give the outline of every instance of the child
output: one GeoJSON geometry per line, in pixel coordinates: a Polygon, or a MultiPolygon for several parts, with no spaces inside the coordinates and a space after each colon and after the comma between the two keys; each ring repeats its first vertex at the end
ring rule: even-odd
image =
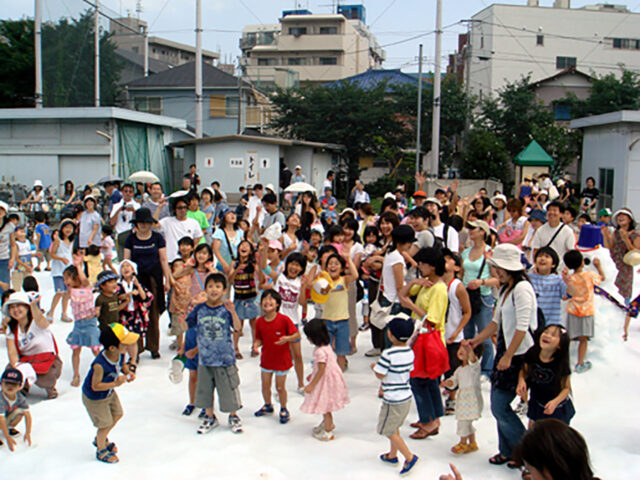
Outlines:
{"type": "MultiPolygon", "coordinates": [[[[120,261],[120,282],[118,286],[118,299],[124,303],[124,308],[119,309],[119,322],[130,331],[137,334],[140,338],[145,336],[149,322],[149,310],[154,297],[138,280],[135,275],[137,274],[137,265],[128,259],[120,261]]],[[[127,345],[127,352],[129,355],[129,370],[135,373],[137,368],[138,344],[136,343],[131,345],[127,345]]]]}
{"type": "Polygon", "coordinates": [[[197,327],[197,346],[190,351],[199,355],[197,388],[195,402],[197,406],[206,410],[206,414],[198,430],[199,434],[206,434],[220,424],[214,414],[213,403],[214,388],[218,395],[220,410],[229,413],[228,423],[233,433],[242,433],[242,423],[236,412],[242,407],[238,388],[240,383],[231,333],[240,329],[240,322],[232,302],[227,300],[223,304],[223,299],[227,292],[227,278],[221,273],[213,273],[208,275],[205,281],[206,302],[198,304],[187,317],[187,324],[197,327]]]}
{"type": "Polygon", "coordinates": [[[117,463],[119,459],[116,454],[118,450],[114,442],[108,442],[108,435],[115,425],[123,417],[123,410],[118,396],[114,389],[135,379],[135,374],[129,371],[128,365],[123,363],[123,355],[126,351],[127,346],[135,344],[138,340],[138,335],[128,331],[122,324],[114,323],[101,330],[99,340],[103,348],[94,360],[82,386],[82,401],[94,425],[97,429],[97,433],[93,443],[96,448],[96,459],[106,463],[117,463]],[[119,375],[120,370],[125,374],[119,375]]]}
{"type": "Polygon", "coordinates": [[[46,215],[44,211],[39,211],[34,214],[36,224],[34,232],[34,243],[37,248],[37,263],[36,270],[41,272],[41,264],[44,259],[46,262],[46,271],[51,271],[49,248],[52,242],[50,228],[46,223],[46,215]]]}
{"type": "Polygon", "coordinates": [[[194,243],[192,237],[186,236],[181,238],[178,242],[178,252],[182,260],[186,263],[191,257],[193,253],[194,247],[194,243]]]}
{"type": "Polygon", "coordinates": [[[102,255],[102,270],[106,270],[108,269],[114,272],[117,272],[112,262],[113,255],[113,251],[115,247],[115,243],[112,236],[113,234],[113,230],[111,226],[106,224],[102,226],[101,233],[101,242],[100,251],[102,255]]]}
{"type": "Polygon", "coordinates": [[[31,301],[36,300],[36,305],[37,303],[38,308],[42,310],[40,303],[40,299],[41,299],[39,291],[39,284],[34,276],[29,275],[24,278],[22,286],[22,290],[26,293],[31,301]]]}
{"type": "Polygon", "coordinates": [[[255,327],[254,351],[261,347],[261,357],[260,361],[262,393],[265,404],[254,415],[258,417],[273,413],[274,409],[271,400],[271,386],[274,373],[276,377],[275,383],[281,408],[279,415],[280,424],[287,423],[290,419],[290,413],[287,408],[286,376],[292,365],[291,350],[288,346],[295,341],[299,341],[300,334],[297,328],[289,317],[277,311],[281,308],[282,300],[277,291],[270,289],[262,293],[261,302],[264,315],[256,320],[255,327]]]}
{"type": "Polygon", "coordinates": [[[395,466],[399,461],[397,457],[398,451],[403,455],[405,461],[400,474],[405,475],[409,473],[418,461],[418,456],[412,453],[400,435],[399,429],[403,424],[410,410],[412,394],[409,383],[410,373],[413,367],[414,355],[412,349],[406,345],[414,329],[412,320],[399,317],[391,319],[387,326],[387,335],[392,345],[391,347],[383,351],[377,363],[372,363],[371,367],[375,374],[382,382],[383,401],[379,416],[377,431],[380,435],[386,436],[390,442],[390,451],[380,455],[380,459],[384,462],[395,466]]]}
{"type": "Polygon", "coordinates": [[[310,342],[314,345],[313,360],[313,372],[306,378],[309,382],[304,389],[305,397],[300,409],[304,413],[324,415],[322,422],[312,430],[314,438],[323,441],[329,441],[334,439],[334,432],[333,412],[343,409],[345,405],[349,403],[349,399],[345,380],[330,344],[331,340],[324,320],[317,318],[305,323],[304,332],[310,342]]]}
{"type": "Polygon", "coordinates": [[[191,285],[191,278],[187,275],[178,275],[186,268],[186,264],[182,258],[177,258],[171,263],[172,275],[174,281],[170,296],[170,300],[168,309],[170,317],[170,324],[169,335],[176,337],[170,346],[171,349],[183,350],[184,344],[183,335],[187,330],[187,325],[185,320],[191,299],[190,293],[191,285]]]}
{"type": "MultiPolygon", "coordinates": [[[[14,451],[17,442],[11,437],[20,434],[15,428],[24,417],[25,422],[25,428],[24,441],[31,447],[31,440],[32,418],[29,409],[29,405],[24,396],[20,391],[22,387],[23,377],[21,371],[10,366],[8,366],[2,374],[1,383],[0,406],[0,431],[2,431],[10,451],[14,451]]],[[[4,443],[0,440],[0,446],[4,443]]]]}
{"type": "Polygon", "coordinates": [[[90,284],[81,267],[81,257],[76,257],[74,261],[75,265],[71,265],[64,270],[63,277],[70,299],[71,308],[74,318],[74,325],[66,340],[72,350],[73,377],[71,385],[75,387],[80,386],[80,375],[79,371],[81,347],[89,347],[96,356],[100,349],[100,331],[98,327],[97,313],[94,307],[94,299],[90,284]]]}
{"type": "MultiPolygon", "coordinates": [[[[307,301],[305,293],[307,285],[305,273],[307,262],[305,256],[297,252],[293,252],[286,259],[284,272],[279,275],[274,288],[278,293],[282,300],[279,308],[281,313],[291,319],[295,326],[299,329],[301,320],[306,320],[307,308],[307,301]],[[300,304],[302,307],[302,317],[300,316],[299,309],[300,304]]],[[[298,383],[298,392],[301,393],[304,387],[304,368],[301,350],[300,339],[290,343],[291,354],[293,358],[294,366],[298,383]]]]}
{"type": "Polygon", "coordinates": [[[255,254],[252,244],[248,240],[243,240],[238,246],[238,256],[229,275],[229,283],[234,285],[234,302],[235,308],[241,323],[241,331],[238,333],[234,333],[234,347],[237,359],[243,358],[238,345],[239,339],[242,334],[243,324],[244,320],[249,320],[250,324],[252,339],[252,345],[251,356],[254,357],[260,355],[253,347],[255,340],[254,332],[255,322],[260,312],[256,300],[257,296],[256,283],[255,254]]]}
{"type": "Polygon", "coordinates": [[[101,330],[111,324],[119,322],[119,314],[120,310],[125,308],[128,302],[124,297],[120,298],[118,295],[118,275],[110,270],[105,270],[99,274],[95,285],[100,293],[95,300],[95,315],[98,317],[101,330]]]}
{"type": "Polygon", "coordinates": [[[570,339],[562,325],[546,325],[537,343],[526,352],[523,366],[519,373],[517,393],[524,401],[528,401],[527,415],[530,419],[529,428],[531,428],[536,421],[548,418],[554,418],[568,425],[575,412],[572,401],[569,396],[571,392],[570,378],[571,372],[569,358],[569,349],[570,339]]]}
{"type": "Polygon", "coordinates": [[[457,425],[457,433],[460,437],[460,442],[452,447],[451,451],[455,454],[464,454],[473,452],[478,450],[475,434],[475,429],[472,425],[473,421],[480,418],[483,406],[482,394],[480,385],[481,369],[480,359],[483,348],[482,343],[472,350],[468,343],[462,343],[458,349],[457,356],[460,362],[460,366],[455,371],[452,377],[442,382],[441,386],[451,389],[458,388],[455,410],[457,425]]]}
{"type": "Polygon", "coordinates": [[[529,278],[532,285],[537,296],[538,304],[543,313],[546,324],[561,324],[562,316],[562,299],[566,294],[566,286],[561,275],[555,273],[559,263],[559,257],[553,248],[545,246],[537,250],[534,257],[534,272],[529,274],[529,278]]]}
{"type": "Polygon", "coordinates": [[[12,288],[16,291],[20,291],[22,287],[22,283],[26,275],[30,275],[33,271],[31,249],[31,245],[26,235],[25,225],[18,225],[15,230],[14,234],[15,238],[15,242],[17,249],[17,256],[14,270],[11,275],[11,282],[12,288]]]}
{"type": "Polygon", "coordinates": [[[260,263],[260,279],[259,288],[265,290],[273,287],[274,284],[280,274],[284,269],[285,263],[281,260],[279,255],[283,248],[281,242],[277,240],[270,240],[262,239],[258,248],[258,255],[260,263]]]}
{"type": "MultiPolygon", "coordinates": [[[[188,325],[185,335],[183,345],[178,351],[179,356],[185,355],[186,359],[183,367],[189,371],[188,393],[189,395],[189,402],[181,414],[189,417],[195,409],[195,401],[198,375],[197,374],[198,365],[197,342],[197,326],[194,321],[193,325],[188,325]]],[[[202,409],[198,418],[203,418],[206,414],[206,410],[202,409]]]]}
{"type": "Polygon", "coordinates": [[[62,308],[61,319],[64,323],[73,321],[67,314],[67,310],[69,302],[69,297],[66,293],[66,288],[63,277],[63,272],[66,267],[72,265],[73,260],[72,255],[73,242],[75,234],[75,225],[71,219],[64,219],[60,225],[57,235],[53,235],[53,241],[51,247],[51,274],[55,292],[49,311],[46,316],[48,322],[53,322],[53,317],[56,307],[62,298],[62,308]]]}
{"type": "Polygon", "coordinates": [[[206,244],[199,244],[194,251],[193,257],[188,260],[182,271],[174,275],[174,279],[178,279],[186,275],[191,281],[189,292],[190,298],[190,303],[187,309],[187,315],[195,305],[206,301],[205,286],[205,281],[208,275],[214,271],[213,254],[211,247],[206,244]]]}
{"type": "Polygon", "coordinates": [[[594,286],[599,285],[605,278],[598,258],[594,259],[593,264],[598,272],[583,272],[585,261],[581,253],[577,250],[569,250],[563,257],[566,268],[562,275],[567,288],[567,294],[571,295],[567,307],[567,329],[570,340],[579,340],[577,363],[575,369],[576,373],[584,373],[592,367],[591,362],[585,360],[589,340],[594,334],[594,318],[595,314],[594,297],[594,286]],[[573,274],[569,275],[568,270],[574,270],[573,274]]]}
{"type": "Polygon", "coordinates": [[[338,359],[338,363],[344,372],[346,365],[346,356],[351,353],[348,304],[348,285],[357,280],[358,274],[350,254],[350,247],[345,247],[342,256],[333,253],[328,257],[325,269],[331,278],[332,284],[327,287],[329,296],[323,306],[323,312],[322,317],[325,319],[333,347],[338,359]],[[348,273],[344,273],[348,265],[348,273]]]}

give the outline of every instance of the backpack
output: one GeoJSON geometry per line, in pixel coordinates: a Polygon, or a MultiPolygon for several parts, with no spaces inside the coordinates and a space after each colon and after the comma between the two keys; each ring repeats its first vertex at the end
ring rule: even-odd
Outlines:
{"type": "Polygon", "coordinates": [[[448,230],[451,226],[445,222],[443,230],[443,238],[437,237],[433,229],[431,227],[429,230],[432,234],[434,238],[434,242],[433,247],[439,250],[441,250],[448,247],[447,246],[448,230]]]}

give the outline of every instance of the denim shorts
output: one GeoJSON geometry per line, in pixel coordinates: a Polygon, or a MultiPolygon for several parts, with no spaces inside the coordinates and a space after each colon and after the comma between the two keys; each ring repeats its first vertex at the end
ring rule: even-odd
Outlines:
{"type": "Polygon", "coordinates": [[[66,285],[64,284],[64,280],[63,276],[52,276],[53,280],[54,288],[55,293],[62,293],[67,291],[66,285]]]}
{"type": "Polygon", "coordinates": [[[242,320],[252,319],[260,316],[260,310],[256,302],[256,298],[250,298],[248,299],[236,299],[234,302],[235,308],[239,318],[242,320]]]}
{"type": "Polygon", "coordinates": [[[276,370],[266,369],[261,367],[261,372],[275,374],[275,376],[285,376],[288,374],[289,370],[280,371],[276,370]]]}
{"type": "Polygon", "coordinates": [[[351,353],[349,321],[349,319],[334,321],[325,320],[325,321],[335,354],[339,356],[345,356],[351,353]]]}

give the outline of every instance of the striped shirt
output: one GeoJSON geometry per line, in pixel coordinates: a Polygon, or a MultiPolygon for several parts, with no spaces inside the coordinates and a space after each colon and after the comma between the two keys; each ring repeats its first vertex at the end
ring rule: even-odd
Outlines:
{"type": "Polygon", "coordinates": [[[566,292],[566,286],[560,274],[541,275],[536,273],[530,273],[529,276],[531,283],[537,296],[538,305],[544,314],[546,324],[561,324],[562,310],[561,301],[566,292]]]}
{"type": "Polygon", "coordinates": [[[382,380],[383,402],[391,404],[399,404],[410,400],[412,395],[409,382],[410,378],[410,373],[413,369],[414,355],[412,349],[407,346],[395,346],[383,351],[382,354],[374,368],[374,372],[385,376],[382,380]]]}

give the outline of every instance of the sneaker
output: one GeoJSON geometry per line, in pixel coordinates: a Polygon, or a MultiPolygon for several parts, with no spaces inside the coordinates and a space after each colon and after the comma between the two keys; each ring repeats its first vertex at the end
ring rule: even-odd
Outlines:
{"type": "Polygon", "coordinates": [[[586,361],[581,365],[577,364],[575,367],[575,372],[578,373],[583,373],[587,371],[592,367],[591,363],[592,362],[586,361]]]}
{"type": "Polygon", "coordinates": [[[329,441],[334,439],[334,436],[332,432],[327,432],[322,426],[322,429],[316,433],[316,431],[313,432],[313,437],[321,441],[329,441]]]}
{"type": "Polygon", "coordinates": [[[274,409],[272,404],[265,404],[257,411],[253,414],[257,417],[260,417],[274,412],[274,409]]]}
{"type": "Polygon", "coordinates": [[[388,453],[384,453],[379,456],[380,460],[385,463],[391,465],[397,465],[399,461],[397,457],[392,458],[388,457],[388,453]]]}
{"type": "Polygon", "coordinates": [[[202,409],[198,416],[198,418],[204,418],[208,415],[206,415],[206,410],[204,409],[202,409]]]}
{"type": "Polygon", "coordinates": [[[377,348],[373,348],[369,350],[365,353],[366,358],[367,357],[373,357],[380,356],[381,354],[381,350],[377,348]]]}
{"type": "Polygon", "coordinates": [[[189,404],[184,409],[182,413],[182,415],[186,416],[190,416],[193,412],[196,406],[189,404]]]}
{"type": "Polygon", "coordinates": [[[208,433],[219,425],[219,423],[215,415],[212,417],[205,416],[203,421],[202,423],[199,427],[197,431],[198,434],[204,434],[208,433]]]}
{"type": "Polygon", "coordinates": [[[243,428],[241,420],[238,415],[229,415],[228,421],[232,432],[235,433],[241,433],[243,432],[243,428]]]}
{"type": "Polygon", "coordinates": [[[314,435],[320,434],[324,429],[324,420],[317,425],[318,426],[313,427],[312,432],[314,437],[316,436],[314,435]]]}
{"type": "Polygon", "coordinates": [[[528,403],[520,399],[520,400],[517,406],[514,411],[517,415],[522,416],[526,416],[528,411],[528,403]]]}
{"type": "Polygon", "coordinates": [[[287,408],[281,408],[279,415],[279,420],[281,424],[285,424],[289,422],[290,418],[290,414],[287,408]]]}
{"type": "Polygon", "coordinates": [[[408,475],[413,468],[417,463],[419,459],[417,455],[414,454],[412,460],[410,461],[405,461],[405,462],[402,469],[401,468],[400,475],[403,476],[408,475]]]}

